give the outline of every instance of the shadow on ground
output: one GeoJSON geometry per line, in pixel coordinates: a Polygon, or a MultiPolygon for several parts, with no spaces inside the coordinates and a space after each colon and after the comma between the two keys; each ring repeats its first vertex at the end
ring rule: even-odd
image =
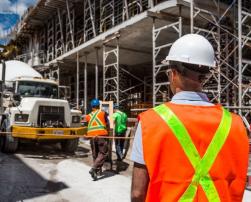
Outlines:
{"type": "Polygon", "coordinates": [[[129,165],[129,164],[123,161],[116,161],[116,170],[118,173],[124,171],[126,171],[128,169],[129,165]]]}
{"type": "Polygon", "coordinates": [[[100,180],[111,177],[117,174],[117,172],[113,170],[104,170],[100,176],[99,175],[98,180],[100,180]]]}
{"type": "Polygon", "coordinates": [[[90,151],[89,149],[82,147],[78,147],[78,149],[74,152],[76,153],[67,153],[62,151],[60,146],[59,144],[51,143],[47,143],[23,143],[20,145],[18,150],[17,153],[22,154],[27,158],[39,159],[50,160],[54,160],[67,159],[72,158],[70,159],[77,158],[87,158],[90,151]]]}
{"type": "Polygon", "coordinates": [[[101,174],[100,176],[99,174],[98,180],[100,180],[111,177],[115,175],[120,174],[120,172],[126,171],[130,165],[128,163],[119,161],[113,161],[113,163],[111,166],[110,162],[105,162],[103,168],[104,169],[102,173],[101,174]]]}
{"type": "Polygon", "coordinates": [[[69,188],[64,183],[60,182],[56,182],[45,179],[41,176],[35,171],[25,164],[24,162],[14,155],[9,155],[1,153],[0,154],[0,201],[6,201],[11,202],[18,201],[22,201],[26,199],[30,199],[41,196],[57,192],[64,189],[69,188]]]}

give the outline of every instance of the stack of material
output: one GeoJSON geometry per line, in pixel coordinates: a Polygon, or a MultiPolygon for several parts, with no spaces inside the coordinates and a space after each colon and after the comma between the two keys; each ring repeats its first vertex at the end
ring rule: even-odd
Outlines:
{"type": "Polygon", "coordinates": [[[149,109],[152,108],[152,103],[141,103],[139,104],[135,104],[131,106],[131,111],[130,109],[131,115],[130,117],[137,117],[139,113],[140,113],[149,109]]]}

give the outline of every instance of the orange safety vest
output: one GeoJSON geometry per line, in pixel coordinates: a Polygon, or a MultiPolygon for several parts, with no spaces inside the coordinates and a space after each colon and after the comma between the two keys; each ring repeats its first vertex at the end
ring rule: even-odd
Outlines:
{"type": "Polygon", "coordinates": [[[108,133],[106,129],[106,123],[105,116],[105,112],[100,110],[97,110],[92,112],[86,116],[86,120],[88,123],[87,132],[87,136],[91,137],[94,136],[103,136],[108,135],[108,133]]]}
{"type": "MultiPolygon", "coordinates": [[[[180,200],[190,185],[195,174],[195,170],[178,139],[168,125],[158,113],[152,109],[141,114],[140,116],[142,131],[143,153],[150,180],[149,182],[146,201],[149,202],[176,202],[180,200]]],[[[245,185],[248,163],[248,138],[246,130],[240,117],[235,114],[229,114],[232,120],[227,137],[208,172],[208,175],[212,182],[219,196],[219,200],[223,202],[241,202],[243,196],[245,185]]],[[[223,112],[222,107],[218,105],[214,106],[203,106],[179,105],[171,103],[165,104],[178,118],[186,129],[191,139],[193,144],[197,150],[200,158],[204,156],[220,124],[223,112]]],[[[186,202],[195,201],[204,202],[209,201],[201,184],[196,184],[197,188],[194,198],[186,202]]]]}

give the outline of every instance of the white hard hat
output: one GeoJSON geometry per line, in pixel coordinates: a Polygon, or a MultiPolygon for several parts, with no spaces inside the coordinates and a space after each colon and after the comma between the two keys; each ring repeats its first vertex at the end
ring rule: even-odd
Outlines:
{"type": "Polygon", "coordinates": [[[174,42],[170,50],[168,55],[165,60],[167,62],[171,61],[175,61],[184,63],[195,64],[199,66],[202,66],[215,67],[215,60],[214,51],[212,46],[208,40],[204,37],[200,35],[196,34],[188,34],[183,36],[174,42]]]}

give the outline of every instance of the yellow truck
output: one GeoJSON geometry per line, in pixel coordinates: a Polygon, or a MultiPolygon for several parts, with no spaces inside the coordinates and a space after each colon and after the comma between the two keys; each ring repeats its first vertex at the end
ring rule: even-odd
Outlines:
{"type": "MultiPolygon", "coordinates": [[[[59,86],[57,82],[49,79],[45,79],[35,70],[25,63],[13,60],[5,62],[5,73],[0,72],[0,77],[4,86],[1,96],[0,133],[1,131],[0,142],[0,147],[3,152],[15,152],[17,149],[20,142],[29,140],[34,141],[47,141],[51,140],[60,142],[63,151],[68,152],[73,152],[77,149],[80,135],[84,135],[86,129],[80,125],[81,111],[77,110],[71,110],[68,101],[59,98],[59,86]]],[[[0,71],[4,66],[0,64],[0,71]]]]}

